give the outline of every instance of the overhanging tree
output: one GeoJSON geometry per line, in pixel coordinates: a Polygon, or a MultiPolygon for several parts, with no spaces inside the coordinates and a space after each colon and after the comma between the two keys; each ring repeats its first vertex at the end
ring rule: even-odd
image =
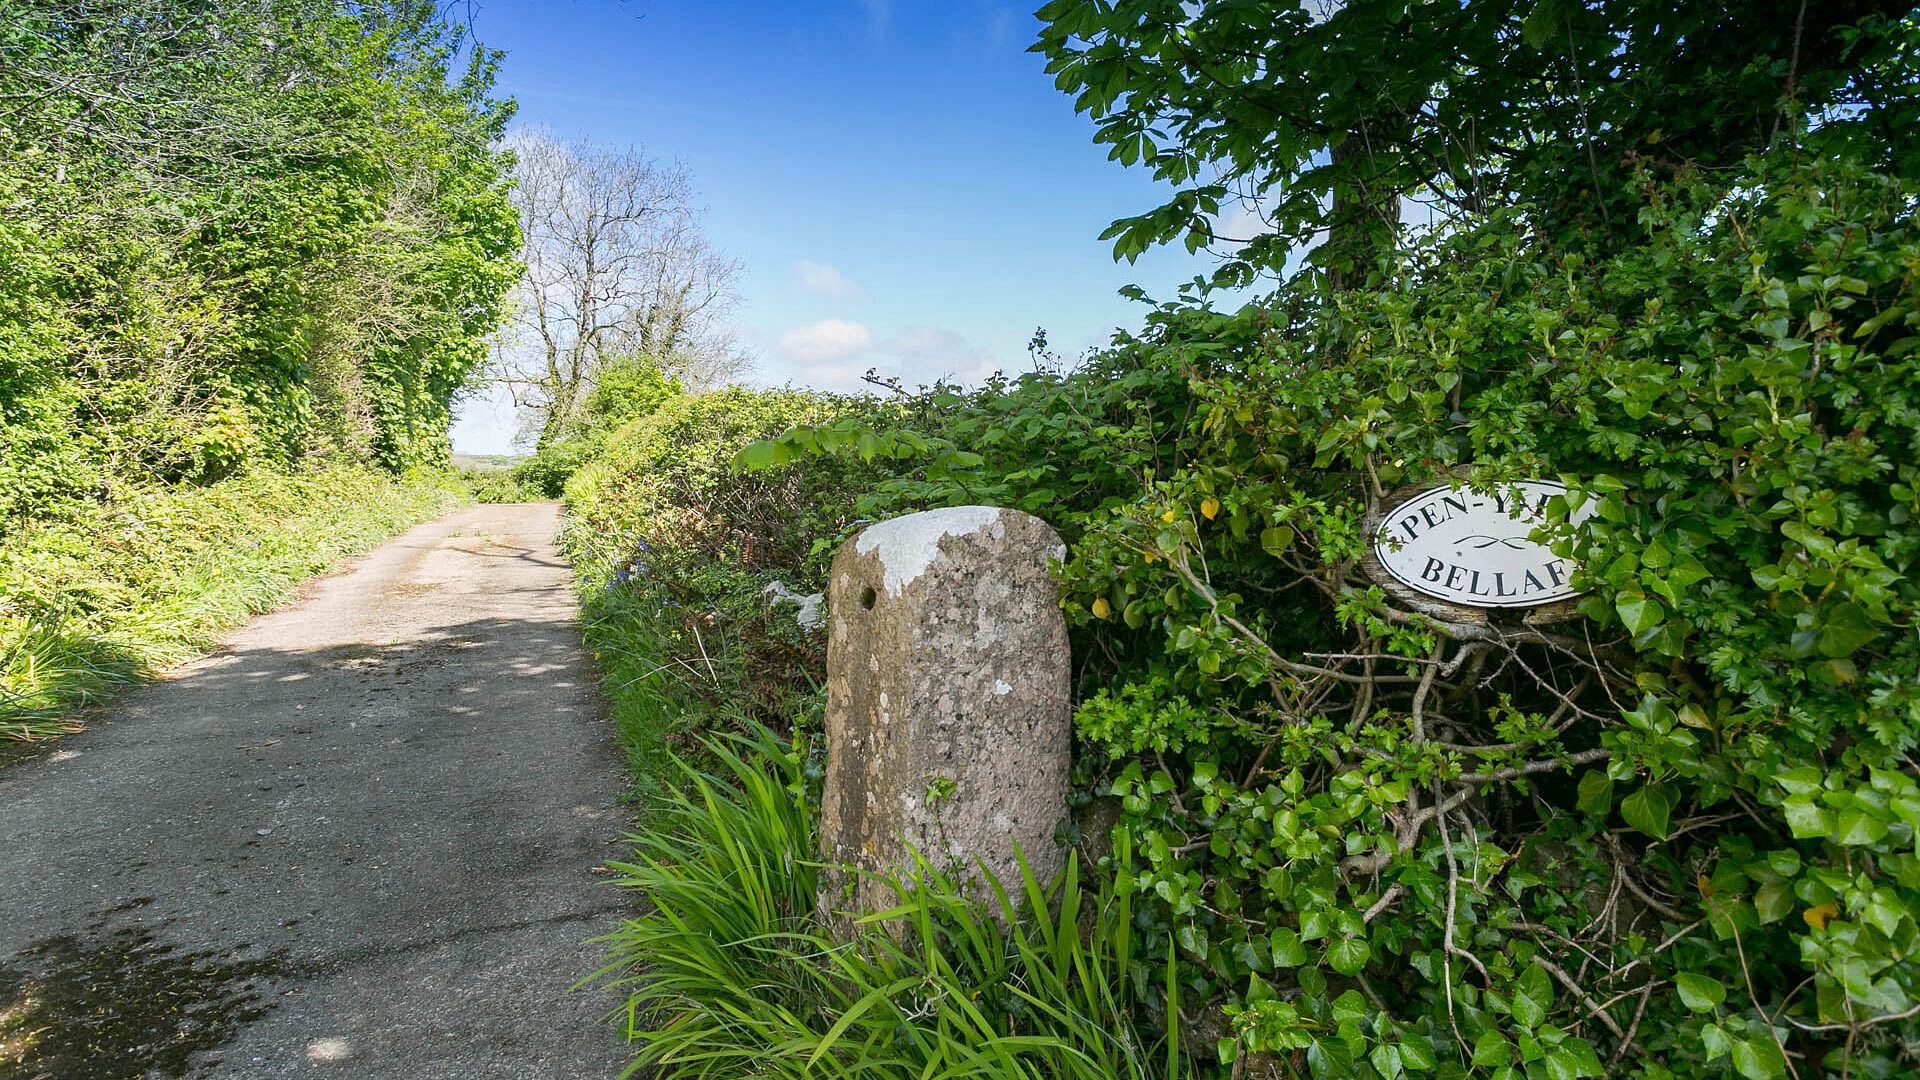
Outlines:
{"type": "Polygon", "coordinates": [[[491,149],[513,109],[491,95],[498,54],[479,47],[430,0],[337,4],[329,0],[279,0],[127,5],[99,0],[0,0],[0,325],[0,514],[43,514],[70,500],[100,498],[121,483],[211,479],[252,466],[323,456],[405,467],[444,459],[449,398],[480,362],[512,276],[515,222],[505,198],[504,163],[491,149]]]}
{"type": "Polygon", "coordinates": [[[1038,12],[1045,25],[1036,46],[1059,83],[1098,123],[1097,137],[1122,164],[1144,166],[1176,189],[1164,205],[1112,225],[1115,256],[1134,258],[1151,245],[1182,239],[1193,249],[1223,240],[1247,243],[1215,280],[1241,284],[1325,237],[1308,261],[1339,285],[1363,276],[1399,231],[1403,198],[1423,201],[1450,216],[1524,205],[1547,233],[1608,250],[1635,241],[1634,215],[1643,176],[1727,169],[1780,134],[1810,121],[1837,134],[1858,125],[1883,144],[1901,140],[1886,124],[1913,120],[1913,93],[1883,66],[1903,45],[1891,29],[1914,5],[1890,0],[1472,0],[1431,4],[1403,0],[1054,0],[1038,12]],[[1248,238],[1217,235],[1221,211],[1238,198],[1257,207],[1269,230],[1248,238]]]}

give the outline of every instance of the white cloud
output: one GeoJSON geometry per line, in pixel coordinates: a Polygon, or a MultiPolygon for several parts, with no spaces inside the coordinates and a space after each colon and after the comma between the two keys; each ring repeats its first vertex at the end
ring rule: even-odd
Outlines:
{"type": "Polygon", "coordinates": [[[827,319],[790,329],[781,335],[778,342],[779,351],[789,359],[816,364],[847,357],[867,349],[872,343],[872,334],[864,323],[840,319],[827,319]]]}
{"type": "Polygon", "coordinates": [[[1225,206],[1216,218],[1212,227],[1215,234],[1222,239],[1215,241],[1216,248],[1229,253],[1237,253],[1250,239],[1274,231],[1261,205],[1244,200],[1239,200],[1225,206]]]}
{"type": "Polygon", "coordinates": [[[1014,370],[1025,370],[1024,357],[997,357],[960,334],[940,327],[911,327],[876,339],[865,324],[839,319],[830,319],[789,330],[779,338],[776,362],[762,367],[753,380],[760,385],[797,385],[838,392],[871,392],[874,388],[863,379],[870,369],[882,377],[897,377],[908,387],[927,385],[943,379],[975,386],[1012,360],[1014,370]]]}
{"type": "Polygon", "coordinates": [[[454,410],[454,421],[450,433],[453,449],[457,453],[494,455],[516,453],[514,442],[519,430],[520,418],[510,392],[504,386],[492,385],[457,400],[454,410]]]}
{"type": "Polygon", "coordinates": [[[844,275],[833,266],[808,260],[800,260],[795,267],[796,276],[802,290],[825,296],[848,299],[862,299],[865,295],[864,288],[844,275]]]}
{"type": "Polygon", "coordinates": [[[929,327],[917,327],[908,329],[885,340],[878,349],[887,358],[883,366],[894,369],[907,376],[909,382],[929,382],[941,377],[950,377],[966,383],[977,382],[1001,367],[992,357],[959,334],[949,330],[929,327]]]}

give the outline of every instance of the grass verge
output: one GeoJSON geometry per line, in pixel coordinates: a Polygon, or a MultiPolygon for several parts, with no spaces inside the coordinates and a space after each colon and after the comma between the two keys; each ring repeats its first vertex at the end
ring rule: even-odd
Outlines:
{"type": "MultiPolygon", "coordinates": [[[[1148,952],[1138,946],[1167,929],[1139,929],[1130,892],[1115,889],[1106,873],[1092,885],[1081,878],[1077,857],[1050,893],[1028,875],[1015,896],[999,890],[988,905],[967,900],[958,882],[922,864],[915,875],[884,878],[901,902],[860,921],[846,942],[825,935],[816,916],[816,831],[804,754],[761,728],[745,736],[703,739],[707,769],[681,763],[634,845],[634,860],[613,865],[621,883],[645,895],[645,909],[604,940],[615,958],[598,976],[629,991],[624,1027],[640,1053],[628,1072],[666,1078],[807,1077],[1136,1080],[1187,1075],[1177,1022],[1137,1025],[1127,992],[1148,952]]],[[[1121,849],[1114,860],[1115,873],[1129,873],[1131,857],[1121,849]]],[[[1161,1002],[1161,1016],[1178,1018],[1178,998],[1161,1002]]]]}
{"type": "Polygon", "coordinates": [[[616,865],[620,883],[642,894],[640,911],[603,942],[613,955],[599,977],[630,995],[619,1017],[639,1056],[630,1070],[662,1077],[810,1076],[819,1077],[1168,1078],[1185,1074],[1175,1003],[1139,1000],[1146,970],[1171,953],[1165,922],[1136,924],[1133,896],[1083,883],[1077,864],[1050,893],[1030,879],[980,905],[952,879],[923,865],[908,877],[887,879],[901,905],[858,924],[849,942],[835,939],[816,916],[816,759],[769,732],[818,730],[825,633],[811,616],[834,542],[855,522],[855,500],[882,467],[860,458],[821,458],[777,475],[742,473],[731,465],[741,447],[803,423],[825,422],[872,406],[792,392],[732,392],[675,398],[607,438],[605,452],[571,478],[562,547],[575,566],[587,644],[600,662],[610,707],[646,811],[631,861],[616,865]]]}
{"type": "Polygon", "coordinates": [[[293,474],[264,472],[203,487],[148,490],[59,520],[32,523],[0,537],[0,738],[43,739],[77,728],[76,710],[99,702],[118,687],[203,652],[219,634],[287,600],[301,582],[415,523],[433,518],[464,499],[437,474],[399,480],[369,469],[338,468],[293,474]]]}
{"type": "Polygon", "coordinates": [[[593,541],[570,528],[564,545],[576,555],[584,636],[600,667],[611,716],[631,769],[636,795],[647,798],[675,773],[673,753],[698,757],[705,747],[699,735],[711,731],[745,732],[757,723],[782,725],[816,707],[806,666],[820,646],[795,624],[791,609],[769,609],[762,591],[770,578],[723,566],[666,574],[638,559],[619,563],[583,551],[593,541]]]}

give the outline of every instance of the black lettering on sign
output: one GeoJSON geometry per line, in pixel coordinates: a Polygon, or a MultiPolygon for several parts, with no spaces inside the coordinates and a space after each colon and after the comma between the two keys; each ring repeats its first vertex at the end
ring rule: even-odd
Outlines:
{"type": "MultiPolygon", "coordinates": [[[[1462,605],[1474,607],[1525,607],[1554,602],[1574,595],[1570,582],[1575,566],[1532,538],[1536,529],[1545,523],[1546,503],[1567,489],[1546,481],[1524,481],[1481,493],[1441,486],[1420,492],[1382,513],[1373,551],[1380,571],[1411,590],[1462,605]]],[[[1576,526],[1591,511],[1584,505],[1572,517],[1576,526]]]]}

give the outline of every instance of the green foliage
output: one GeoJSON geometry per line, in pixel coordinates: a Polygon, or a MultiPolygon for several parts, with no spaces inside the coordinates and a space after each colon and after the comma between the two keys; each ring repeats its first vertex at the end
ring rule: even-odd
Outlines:
{"type": "Polygon", "coordinates": [[[537,493],[534,498],[561,499],[573,474],[602,454],[612,433],[656,412],[684,391],[679,380],[650,359],[634,357],[607,362],[595,376],[594,384],[578,408],[569,412],[562,436],[538,447],[533,455],[515,467],[514,476],[521,485],[537,493]]]}
{"type": "Polygon", "coordinates": [[[388,481],[362,470],[377,464],[397,474],[446,460],[449,400],[478,364],[516,268],[517,221],[505,199],[504,162],[490,147],[512,110],[489,96],[497,54],[477,48],[423,0],[344,5],[325,0],[129,5],[90,0],[0,0],[0,409],[0,723],[9,735],[45,734],[114,685],[192,653],[220,630],[280,600],[300,578],[449,503],[437,480],[388,481]]]}
{"type": "Polygon", "coordinates": [[[598,456],[604,448],[607,432],[592,432],[557,441],[542,447],[512,469],[512,479],[537,499],[555,499],[563,496],[568,482],[577,471],[598,456]]]}
{"type": "Polygon", "coordinates": [[[616,721],[644,788],[666,768],[665,752],[703,730],[736,728],[750,722],[784,723],[810,690],[824,657],[819,633],[797,624],[794,607],[772,602],[766,589],[777,582],[802,595],[816,590],[824,576],[823,547],[814,538],[839,533],[853,517],[852,500],[874,475],[865,465],[827,460],[773,475],[738,473],[728,465],[741,447],[790,428],[872,408],[864,401],[798,391],[733,388],[706,394],[671,396],[601,440],[598,455],[574,472],[565,490],[570,514],[561,541],[577,572],[588,643],[602,663],[616,721]]]}
{"type": "Polygon", "coordinates": [[[1920,795],[1910,757],[1920,725],[1920,261],[1919,188],[1859,161],[1778,154],[1748,162],[1737,177],[1640,178],[1635,243],[1583,251],[1504,213],[1413,247],[1375,287],[1323,294],[1304,281],[1236,314],[1171,304],[1076,374],[1035,374],[968,394],[940,387],[885,412],[792,431],[740,456],[768,472],[827,453],[892,470],[858,505],[865,517],[976,500],[1038,510],[1073,546],[1063,577],[1082,694],[1079,803],[1112,807],[1135,862],[1114,878],[1169,944],[1143,944],[1129,1007],[1150,1031],[1154,1003],[1177,985],[1191,1015],[1217,1017],[1219,1076],[1258,1066],[1284,1076],[1898,1076],[1917,1068],[1920,795]],[[1558,478],[1573,488],[1540,536],[1582,564],[1579,618],[1565,625],[1452,621],[1403,608],[1360,573],[1367,509],[1399,484],[1470,482],[1487,488],[1527,477],[1558,478]]]}
{"type": "Polygon", "coordinates": [[[724,563],[747,570],[811,566],[815,575],[825,570],[810,538],[833,529],[850,514],[852,495],[873,472],[858,464],[830,461],[780,475],[740,473],[729,466],[740,448],[799,425],[816,423],[866,408],[860,400],[801,391],[730,389],[672,398],[651,414],[609,436],[602,456],[575,475],[566,492],[576,516],[570,530],[575,537],[593,537],[596,550],[583,552],[607,572],[642,541],[661,552],[659,557],[708,564],[724,563]]]}
{"type": "Polygon", "coordinates": [[[1347,0],[1341,3],[1052,0],[1037,13],[1045,25],[1034,47],[1121,164],[1143,166],[1177,190],[1162,207],[1116,222],[1107,232],[1116,256],[1133,259],[1151,245],[1183,239],[1191,250],[1212,243],[1222,210],[1247,199],[1272,223],[1223,266],[1215,280],[1243,284],[1259,270],[1274,271],[1331,232],[1305,259],[1317,267],[1358,281],[1391,244],[1402,196],[1416,197],[1449,217],[1524,207],[1552,237],[1612,249],[1635,242],[1640,172],[1730,168],[1800,122],[1819,129],[1815,152],[1869,146],[1891,172],[1916,162],[1912,120],[1920,101],[1912,82],[1910,2],[1751,0],[1733,5],[1709,0],[1545,0],[1410,4],[1402,0],[1347,0]]]}
{"type": "Polygon", "coordinates": [[[130,16],[125,5],[83,0],[0,0],[0,248],[0,521],[64,512],[151,482],[209,482],[257,467],[317,459],[403,468],[444,462],[449,400],[480,362],[516,268],[517,223],[505,196],[504,161],[490,149],[511,110],[489,96],[497,54],[475,48],[425,0],[348,5],[321,0],[159,5],[130,16]]]}
{"type": "Polygon", "coordinates": [[[487,467],[467,467],[454,470],[454,477],[476,502],[486,504],[514,503],[546,500],[552,498],[543,489],[528,482],[519,475],[517,468],[487,467]]]}
{"type": "MultiPolygon", "coordinates": [[[[640,892],[645,909],[606,939],[616,958],[598,977],[631,989],[625,1029],[641,1050],[629,1073],[679,1077],[781,1076],[952,1077],[1111,1080],[1183,1075],[1178,1047],[1137,1039],[1120,1003],[1138,937],[1129,897],[1104,881],[1095,889],[1081,882],[1076,859],[1051,894],[1027,874],[1018,896],[999,892],[990,906],[967,901],[957,883],[922,864],[917,876],[887,878],[901,902],[856,926],[850,944],[827,937],[814,917],[817,884],[815,824],[806,791],[806,755],[758,728],[747,738],[706,744],[715,775],[681,765],[679,778],[634,843],[635,860],[614,865],[620,884],[640,892]]],[[[1175,1016],[1177,996],[1162,1003],[1175,1016]]]]}
{"type": "MultiPolygon", "coordinates": [[[[1073,377],[1064,377],[1051,365],[1013,380],[997,375],[971,394],[946,385],[868,413],[840,417],[829,423],[797,427],[742,450],[734,464],[748,470],[775,468],[821,456],[856,460],[872,468],[879,478],[855,503],[860,516],[869,519],[922,507],[974,503],[1014,507],[1054,518],[1059,508],[1124,505],[1142,474],[1171,468],[1178,460],[1161,424],[1189,401],[1188,379],[1181,371],[1142,363],[1135,352],[1115,351],[1093,356],[1073,377]]],[[[1071,543],[1087,519],[1075,512],[1056,522],[1071,543]]],[[[1044,335],[1035,344],[1044,351],[1044,335]]]]}
{"type": "Polygon", "coordinates": [[[1214,743],[1232,724],[1224,714],[1211,713],[1194,705],[1185,695],[1171,691],[1168,680],[1158,679],[1149,682],[1128,684],[1113,694],[1103,687],[1078,706],[1074,719],[1076,732],[1083,743],[1105,748],[1111,756],[1197,749],[1214,743]]]}
{"type": "Polygon", "coordinates": [[[577,411],[575,422],[586,431],[611,431],[655,412],[668,401],[684,391],[681,381],[652,359],[644,357],[626,357],[605,361],[595,375],[594,384],[577,411]]]}
{"type": "Polygon", "coordinates": [[[97,702],[115,687],[195,655],[226,630],[285,601],[300,582],[407,526],[443,513],[458,499],[436,476],[399,481],[365,469],[338,468],[298,474],[264,472],[202,488],[153,488],[133,493],[110,507],[15,529],[0,542],[0,737],[33,738],[72,729],[77,709],[97,702]]]}
{"type": "MultiPolygon", "coordinates": [[[[635,979],[629,1028],[651,1062],[699,1076],[739,1071],[1023,1075],[1027,1061],[962,1059],[951,1043],[996,1048],[1037,1017],[1091,1019],[1128,1049],[1106,1074],[1315,1077],[1889,1077],[1920,1073],[1920,769],[1920,240],[1913,18],[1901,5],[1391,4],[1061,3],[1043,9],[1042,49],[1123,162],[1144,161],[1180,189],[1166,208],[1115,225],[1118,255],[1183,234],[1197,247],[1233,186],[1264,200],[1280,226],[1217,277],[1241,282],[1329,226],[1319,268],[1238,313],[1170,303],[1086,364],[803,417],[785,432],[725,440],[742,480],[608,490],[590,466],[572,487],[712,565],[816,569],[849,520],[978,501],[1042,513],[1072,547],[1061,575],[1079,682],[1073,832],[1107,837],[1098,918],[1059,922],[1037,915],[996,938],[927,913],[952,883],[899,884],[906,930],[833,950],[809,922],[807,757],[741,798],[707,785],[626,874],[665,904],[618,943],[635,979]],[[1536,537],[1578,564],[1583,600],[1557,620],[1414,610],[1364,574],[1369,515],[1403,485],[1469,484],[1486,491],[1530,477],[1566,483],[1536,537]],[[788,484],[834,512],[782,508],[775,545],[708,496],[745,480],[788,484]],[[1048,925],[1064,948],[1101,956],[1100,999],[1025,965],[1022,939],[1048,925]],[[1405,247],[1387,229],[1405,192],[1447,199],[1458,216],[1405,247]],[[733,838],[800,844],[790,864],[733,838]],[[731,881],[780,901],[748,910],[731,881]],[[1011,985],[1022,1007],[988,1008],[1011,985]]],[[[1070,1075],[1091,1043],[1048,1029],[1043,1075],[1070,1075]]],[[[796,686],[819,669],[805,657],[782,676],[796,686]]],[[[741,651],[715,666],[756,671],[741,651]]]]}

